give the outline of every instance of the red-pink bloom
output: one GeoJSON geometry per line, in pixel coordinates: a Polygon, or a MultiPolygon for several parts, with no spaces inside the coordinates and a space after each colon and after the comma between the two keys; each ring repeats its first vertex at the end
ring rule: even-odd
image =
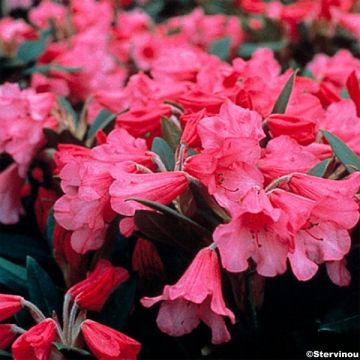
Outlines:
{"type": "Polygon", "coordinates": [[[186,174],[182,172],[168,172],[139,174],[130,174],[124,173],[119,173],[116,181],[110,186],[111,205],[114,211],[122,215],[129,216],[133,216],[136,210],[149,208],[134,201],[126,201],[131,198],[141,198],[158,202],[164,204],[168,204],[184,191],[188,185],[188,180],[186,174]]]}
{"type": "Polygon", "coordinates": [[[49,212],[53,206],[55,201],[57,200],[58,196],[54,190],[48,189],[44,187],[40,186],[38,192],[36,200],[34,206],[35,213],[37,221],[40,230],[44,235],[46,228],[49,212]]]}
{"type": "Polygon", "coordinates": [[[135,360],[141,348],[141,344],[135,340],[122,333],[111,328],[91,320],[87,319],[81,324],[82,334],[87,345],[95,356],[100,360],[111,360],[120,359],[135,360]]]}
{"type": "Polygon", "coordinates": [[[149,307],[160,301],[164,301],[161,305],[157,320],[157,324],[161,330],[172,336],[180,336],[189,333],[199,325],[201,320],[210,327],[212,332],[212,343],[219,344],[230,340],[230,335],[226,327],[223,317],[228,317],[233,324],[235,320],[234,314],[226,306],[222,295],[220,267],[218,258],[215,251],[209,248],[203,248],[196,256],[189,267],[177,283],[171,286],[166,285],[161,296],[150,298],[145,297],[141,301],[144,306],[149,307]]]}
{"type": "Polygon", "coordinates": [[[147,151],[146,142],[142,139],[135,139],[123,129],[116,129],[109,134],[104,144],[95,147],[90,150],[79,146],[62,146],[56,157],[59,168],[62,188],[65,193],[54,205],[55,218],[62,227],[73,231],[71,242],[75,251],[83,254],[90,250],[99,249],[103,244],[108,225],[114,218],[116,214],[111,208],[109,189],[115,178],[111,175],[112,170],[124,173],[136,171],[135,162],[144,165],[151,165],[153,154],[147,151]]]}
{"type": "Polygon", "coordinates": [[[307,172],[316,165],[319,161],[318,157],[317,157],[303,146],[299,145],[296,141],[289,137],[284,135],[282,135],[271,140],[268,144],[263,154],[262,158],[258,161],[258,165],[265,177],[269,180],[275,179],[293,172],[307,172]]]}
{"type": "Polygon", "coordinates": [[[15,295],[0,294],[0,321],[4,321],[3,320],[11,317],[21,310],[23,306],[22,301],[23,303],[23,298],[19,296],[15,295]]]}
{"type": "Polygon", "coordinates": [[[285,231],[282,227],[279,231],[276,227],[281,215],[281,210],[273,206],[264,191],[259,186],[253,186],[243,198],[239,200],[241,208],[238,215],[234,215],[231,223],[219,225],[212,236],[219,249],[223,265],[228,271],[235,272],[242,272],[248,268],[248,259],[251,258],[257,263],[257,271],[260,275],[267,276],[274,276],[285,272],[286,268],[286,257],[288,249],[287,241],[281,236],[285,231]]]}
{"type": "Polygon", "coordinates": [[[18,222],[20,215],[24,213],[24,211],[21,202],[21,194],[19,191],[24,183],[24,179],[19,176],[18,170],[18,166],[16,164],[12,164],[1,173],[0,174],[0,223],[9,224],[14,224],[18,222]]]}
{"type": "Polygon", "coordinates": [[[2,126],[2,130],[0,133],[0,153],[5,152],[11,155],[15,161],[19,166],[19,174],[24,177],[31,161],[37,150],[44,144],[45,140],[43,133],[43,128],[57,128],[57,122],[51,114],[51,112],[54,108],[55,104],[55,95],[48,93],[37,94],[31,89],[21,90],[17,84],[6,83],[0,87],[0,119],[2,126]]]}
{"type": "Polygon", "coordinates": [[[324,81],[330,88],[335,90],[335,92],[339,92],[344,85],[347,79],[351,72],[355,70],[359,77],[360,67],[360,60],[353,57],[351,53],[347,50],[340,50],[332,57],[322,54],[316,55],[313,60],[309,63],[308,68],[310,70],[317,80],[324,81]]]}
{"type": "Polygon", "coordinates": [[[94,311],[100,311],[111,293],[119,284],[127,280],[129,276],[128,272],[124,268],[111,266],[112,265],[108,260],[100,260],[97,264],[94,270],[88,273],[86,279],[78,283],[70,288],[67,293],[71,296],[72,301],[77,304],[78,308],[94,311]]]}
{"type": "Polygon", "coordinates": [[[350,284],[351,280],[351,275],[349,271],[347,270],[346,265],[346,261],[344,258],[343,260],[337,261],[330,261],[326,262],[326,267],[327,273],[332,282],[339,286],[347,286],[350,284]]]}
{"type": "Polygon", "coordinates": [[[44,0],[36,7],[32,9],[29,13],[29,18],[32,23],[38,27],[43,29],[49,27],[49,21],[53,21],[58,26],[63,26],[65,22],[66,18],[66,8],[62,5],[48,0],[44,0]]]}
{"type": "Polygon", "coordinates": [[[17,334],[14,330],[13,328],[13,324],[0,324],[0,350],[3,350],[8,348],[13,342],[17,336],[17,334]]]}
{"type": "Polygon", "coordinates": [[[56,337],[56,322],[52,319],[46,319],[38,324],[34,326],[29,330],[25,333],[20,336],[13,344],[11,349],[13,354],[14,360],[27,360],[31,359],[38,360],[46,360],[50,359],[50,355],[52,344],[56,337]]]}

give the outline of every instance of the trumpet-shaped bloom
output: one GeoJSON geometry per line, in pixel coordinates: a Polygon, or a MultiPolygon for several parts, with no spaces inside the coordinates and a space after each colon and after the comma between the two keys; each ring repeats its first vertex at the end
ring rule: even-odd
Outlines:
{"type": "Polygon", "coordinates": [[[209,248],[205,248],[198,253],[189,267],[177,283],[171,286],[166,285],[161,296],[150,298],[145,297],[141,301],[144,306],[149,307],[160,301],[164,301],[161,305],[157,319],[157,323],[160,329],[170,335],[175,336],[180,336],[189,333],[199,325],[201,320],[210,327],[212,332],[212,343],[217,344],[222,343],[230,340],[230,335],[226,327],[223,317],[228,317],[234,324],[235,320],[234,314],[226,307],[222,294],[221,285],[221,276],[218,258],[215,251],[209,248]]]}

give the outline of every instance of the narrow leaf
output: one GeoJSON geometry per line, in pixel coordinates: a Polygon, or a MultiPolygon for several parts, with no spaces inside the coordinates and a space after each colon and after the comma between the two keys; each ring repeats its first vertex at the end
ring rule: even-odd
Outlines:
{"type": "Polygon", "coordinates": [[[161,125],[163,136],[163,137],[173,150],[174,151],[175,151],[179,144],[180,140],[180,130],[176,124],[174,122],[167,118],[163,117],[161,120],[161,125]]]}
{"type": "Polygon", "coordinates": [[[91,124],[87,134],[87,143],[91,144],[96,134],[99,130],[102,130],[114,120],[116,116],[117,115],[105,109],[102,109],[97,116],[93,123],[91,124]]]}
{"type": "Polygon", "coordinates": [[[162,213],[178,219],[189,224],[197,229],[202,232],[204,236],[211,236],[211,233],[206,229],[191,219],[167,206],[163,205],[159,203],[144,199],[138,198],[130,198],[126,200],[130,200],[135,201],[141,204],[149,207],[162,213]]]}
{"type": "Polygon", "coordinates": [[[228,36],[214,41],[210,44],[209,51],[209,53],[218,56],[221,60],[225,61],[229,59],[230,55],[231,37],[228,36]]]}
{"type": "Polygon", "coordinates": [[[69,101],[63,96],[59,96],[61,97],[58,97],[58,102],[59,104],[66,112],[71,118],[73,122],[75,130],[79,125],[79,117],[75,110],[73,108],[69,101]]]}
{"type": "Polygon", "coordinates": [[[318,330],[319,332],[324,331],[329,331],[339,333],[344,333],[353,332],[357,333],[360,329],[360,315],[356,313],[356,315],[343,318],[328,322],[321,323],[319,326],[318,330]]]}
{"type": "Polygon", "coordinates": [[[0,255],[8,259],[12,259],[25,262],[26,260],[26,256],[29,255],[41,261],[45,261],[49,259],[50,255],[49,249],[47,249],[45,244],[41,241],[23,234],[9,233],[0,233],[1,242],[0,251],[0,255]]]}
{"type": "Polygon", "coordinates": [[[321,130],[324,136],[329,143],[334,153],[337,157],[343,164],[350,174],[355,171],[360,171],[360,157],[355,154],[349,147],[336,136],[325,130],[321,130]]]}
{"type": "Polygon", "coordinates": [[[26,269],[23,267],[13,263],[3,258],[0,258],[0,284],[1,284],[18,293],[25,294],[26,292],[26,269]]]}
{"type": "Polygon", "coordinates": [[[17,58],[24,62],[24,63],[28,63],[32,61],[35,61],[44,51],[46,47],[47,43],[47,41],[51,33],[50,29],[42,32],[40,39],[36,40],[26,41],[24,42],[18,47],[17,52],[17,58]]]}
{"type": "Polygon", "coordinates": [[[249,42],[241,44],[238,51],[238,55],[242,57],[248,58],[249,57],[257,50],[261,48],[268,48],[272,50],[273,52],[277,52],[285,48],[288,44],[289,43],[285,40],[278,40],[280,41],[259,42],[249,42]]]}
{"type": "Polygon", "coordinates": [[[61,302],[61,296],[59,291],[56,287],[52,280],[45,270],[32,258],[28,256],[27,261],[27,283],[29,296],[30,300],[39,307],[39,308],[46,316],[51,317],[54,310],[57,312],[58,316],[60,316],[61,302]]]}
{"type": "Polygon", "coordinates": [[[286,83],[277,100],[272,111],[272,113],[281,114],[285,113],[290,97],[293,87],[295,79],[297,72],[297,70],[295,70],[290,77],[286,83]]]}
{"type": "Polygon", "coordinates": [[[313,176],[320,177],[324,177],[325,173],[326,173],[329,166],[332,162],[333,158],[329,158],[322,161],[317,164],[311,169],[308,172],[308,174],[313,176]]]}
{"type": "Polygon", "coordinates": [[[175,165],[174,153],[173,151],[167,142],[163,139],[159,137],[157,137],[153,140],[152,147],[152,151],[159,155],[167,170],[173,170],[175,165]]]}

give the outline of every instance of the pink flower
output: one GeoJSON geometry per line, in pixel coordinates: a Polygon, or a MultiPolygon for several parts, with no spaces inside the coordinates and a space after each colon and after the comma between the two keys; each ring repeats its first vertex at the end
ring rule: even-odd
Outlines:
{"type": "Polygon", "coordinates": [[[141,198],[158,202],[164,204],[168,204],[184,191],[188,185],[188,180],[184,172],[163,172],[161,173],[135,174],[119,173],[116,181],[110,186],[111,206],[116,212],[122,215],[129,216],[133,216],[136,210],[149,208],[136,202],[126,200],[132,198],[141,198]]]}
{"type": "Polygon", "coordinates": [[[34,326],[29,330],[25,333],[20,336],[13,344],[11,349],[13,354],[14,360],[26,360],[30,359],[39,360],[46,360],[50,359],[50,355],[52,344],[56,337],[56,322],[52,319],[46,319],[38,324],[34,326]]]}
{"type": "Polygon", "coordinates": [[[161,330],[172,336],[180,336],[189,333],[199,325],[201,320],[210,327],[212,332],[212,343],[219,344],[230,340],[230,335],[226,327],[223,317],[228,317],[233,324],[236,321],[234,315],[226,306],[223,299],[221,287],[221,278],[219,262],[215,251],[209,248],[203,248],[197,255],[187,270],[175,285],[165,287],[162,295],[152,298],[145,297],[141,301],[144,306],[149,307],[160,301],[164,301],[161,305],[157,320],[157,324],[161,330]]]}
{"type": "Polygon", "coordinates": [[[109,360],[120,359],[135,360],[141,348],[141,344],[135,340],[116,330],[91,320],[87,319],[81,325],[82,333],[85,341],[93,354],[100,360],[109,360]]]}
{"type": "Polygon", "coordinates": [[[24,179],[19,176],[18,167],[16,164],[12,164],[2,172],[0,174],[0,223],[9,224],[14,224],[19,221],[20,215],[24,213],[24,210],[21,203],[21,194],[19,191],[24,183],[24,179]]]}
{"type": "Polygon", "coordinates": [[[57,121],[50,115],[55,106],[55,98],[53,94],[48,93],[36,94],[32,89],[20,90],[17,84],[6,83],[0,87],[0,119],[3,128],[0,134],[0,153],[5,152],[12,156],[15,161],[19,166],[19,174],[24,177],[33,157],[45,142],[43,132],[43,128],[55,128],[58,126],[57,121]]]}
{"type": "Polygon", "coordinates": [[[63,5],[47,0],[41,2],[38,6],[32,9],[29,13],[29,18],[32,23],[38,27],[43,29],[48,27],[50,21],[54,21],[57,26],[63,26],[66,18],[66,9],[63,5]]]}

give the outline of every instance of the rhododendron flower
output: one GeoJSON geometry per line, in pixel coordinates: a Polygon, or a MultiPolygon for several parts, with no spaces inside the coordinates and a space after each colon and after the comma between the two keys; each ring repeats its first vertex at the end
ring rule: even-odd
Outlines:
{"type": "Polygon", "coordinates": [[[12,295],[0,294],[0,321],[4,321],[3,320],[11,317],[21,310],[23,307],[23,298],[19,296],[15,295],[12,295]]]}
{"type": "Polygon", "coordinates": [[[83,254],[90,250],[99,249],[103,244],[108,225],[116,215],[110,204],[109,188],[114,181],[112,173],[119,171],[123,173],[136,171],[136,163],[151,165],[153,154],[147,151],[146,142],[142,139],[135,139],[123,129],[116,129],[109,134],[104,144],[95,147],[90,150],[79,146],[74,147],[62,146],[57,154],[57,160],[62,181],[61,186],[65,193],[55,204],[54,209],[55,218],[61,226],[68,230],[73,230],[71,243],[74,250],[83,254]]]}
{"type": "Polygon", "coordinates": [[[266,178],[272,180],[293,172],[307,172],[316,165],[319,161],[318,157],[316,156],[305,147],[300,145],[294,140],[287,136],[283,135],[270,140],[268,143],[262,157],[258,162],[259,168],[266,178]]]}
{"type": "Polygon", "coordinates": [[[248,268],[248,259],[251,258],[257,263],[257,271],[260,275],[267,276],[273,276],[285,272],[286,268],[287,243],[281,238],[281,234],[276,230],[276,225],[281,215],[281,210],[273,206],[264,191],[258,187],[252,187],[241,201],[241,205],[242,209],[237,217],[233,216],[232,221],[228,224],[219,225],[212,236],[219,249],[223,265],[228,271],[235,272],[241,272],[248,268]]]}
{"type": "Polygon", "coordinates": [[[135,360],[141,348],[141,344],[135,340],[116,330],[88,319],[81,324],[82,334],[87,345],[91,351],[98,359],[103,360],[126,359],[131,360],[135,360]]]}
{"type": "Polygon", "coordinates": [[[0,87],[0,122],[2,126],[2,130],[0,134],[0,153],[5,152],[12,156],[15,161],[19,166],[19,174],[24,177],[31,161],[37,150],[44,144],[45,140],[43,133],[43,128],[55,128],[59,125],[51,113],[55,105],[55,95],[48,93],[37,94],[31,89],[21,90],[17,84],[6,83],[0,87]]]}
{"type": "Polygon", "coordinates": [[[209,248],[206,248],[199,251],[192,263],[177,283],[171,286],[166,285],[161,296],[150,298],[145,297],[141,301],[144,306],[149,307],[160,301],[164,301],[161,305],[157,320],[157,324],[161,330],[172,336],[180,336],[189,333],[199,325],[201,320],[210,327],[212,332],[212,343],[219,344],[230,340],[230,335],[226,327],[223,317],[228,317],[233,324],[236,321],[234,315],[226,306],[223,299],[221,287],[221,276],[218,258],[215,251],[209,248]]]}
{"type": "Polygon", "coordinates": [[[26,360],[30,359],[39,360],[46,360],[50,358],[50,355],[52,344],[56,337],[56,322],[52,319],[46,319],[38,324],[34,326],[29,330],[20,336],[13,344],[11,349],[13,356],[15,360],[26,360]]]}
{"type": "Polygon", "coordinates": [[[319,54],[315,56],[313,60],[308,64],[308,69],[310,70],[317,80],[324,81],[332,90],[333,88],[335,92],[339,92],[344,85],[347,79],[351,72],[355,70],[359,77],[360,69],[360,60],[353,57],[351,53],[347,50],[341,49],[332,57],[323,54],[319,54]]]}
{"type": "Polygon", "coordinates": [[[8,348],[13,342],[17,336],[17,332],[15,330],[14,332],[13,324],[0,324],[0,350],[3,350],[8,348]]]}
{"type": "Polygon", "coordinates": [[[188,185],[188,180],[186,174],[182,172],[170,172],[139,174],[129,174],[125,173],[119,173],[117,179],[110,187],[111,205],[116,212],[122,215],[129,216],[133,216],[136,210],[143,209],[147,209],[147,207],[134,201],[127,201],[128,199],[135,198],[141,198],[158,202],[164,204],[168,204],[184,191],[188,185]]]}
{"type": "Polygon", "coordinates": [[[110,262],[106,260],[100,260],[96,265],[95,269],[88,273],[87,278],[70,288],[67,293],[79,308],[94,311],[100,311],[112,291],[121,283],[128,279],[129,275],[127,271],[124,268],[112,266],[110,262]]]}
{"type": "Polygon", "coordinates": [[[18,223],[20,215],[24,213],[24,211],[21,202],[21,195],[19,191],[22,186],[24,181],[22,177],[19,176],[18,170],[18,166],[15,164],[11,164],[10,166],[0,173],[0,223],[9,224],[13,224],[18,223]]]}
{"type": "Polygon", "coordinates": [[[62,5],[49,0],[43,0],[38,6],[32,9],[29,13],[29,18],[32,23],[38,27],[43,29],[49,27],[49,21],[53,21],[59,27],[63,26],[66,19],[66,8],[62,5]]]}

